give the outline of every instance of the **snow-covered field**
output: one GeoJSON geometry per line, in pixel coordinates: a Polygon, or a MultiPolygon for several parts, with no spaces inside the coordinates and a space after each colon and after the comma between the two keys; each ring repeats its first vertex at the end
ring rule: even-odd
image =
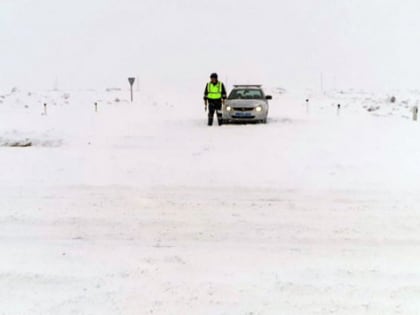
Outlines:
{"type": "Polygon", "coordinates": [[[136,93],[136,103],[128,103],[126,91],[76,91],[32,92],[18,90],[0,94],[0,315],[65,314],[204,314],[208,315],[327,314],[418,314],[420,307],[420,180],[420,124],[411,120],[411,107],[418,103],[415,91],[389,102],[392,95],[377,95],[354,91],[329,93],[323,96],[300,93],[274,94],[268,125],[234,125],[208,128],[200,95],[155,96],[136,93]]]}

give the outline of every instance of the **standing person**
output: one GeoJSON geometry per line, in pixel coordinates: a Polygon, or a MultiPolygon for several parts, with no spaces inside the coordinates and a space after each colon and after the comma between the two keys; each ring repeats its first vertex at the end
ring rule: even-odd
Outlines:
{"type": "Polygon", "coordinates": [[[222,106],[227,96],[226,90],[224,84],[218,80],[218,75],[214,72],[210,77],[211,81],[207,84],[204,93],[204,99],[206,112],[208,106],[208,125],[212,127],[215,112],[216,112],[219,126],[222,125],[222,106]]]}

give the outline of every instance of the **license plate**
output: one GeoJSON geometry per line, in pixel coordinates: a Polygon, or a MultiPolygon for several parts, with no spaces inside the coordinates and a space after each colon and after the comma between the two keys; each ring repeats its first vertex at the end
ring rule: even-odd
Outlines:
{"type": "Polygon", "coordinates": [[[252,116],[252,113],[237,112],[236,111],[235,116],[242,117],[248,117],[252,116]]]}

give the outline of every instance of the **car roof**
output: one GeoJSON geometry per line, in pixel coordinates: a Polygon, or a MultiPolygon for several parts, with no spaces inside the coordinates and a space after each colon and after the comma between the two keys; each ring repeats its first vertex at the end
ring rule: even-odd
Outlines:
{"type": "Polygon", "coordinates": [[[240,85],[233,85],[235,89],[236,88],[262,88],[262,85],[258,84],[242,84],[240,85]]]}

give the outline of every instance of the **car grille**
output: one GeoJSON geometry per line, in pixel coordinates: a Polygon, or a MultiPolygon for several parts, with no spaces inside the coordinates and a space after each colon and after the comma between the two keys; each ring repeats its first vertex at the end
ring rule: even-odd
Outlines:
{"type": "Polygon", "coordinates": [[[235,107],[233,108],[235,111],[244,112],[252,111],[255,109],[251,107],[252,108],[246,107],[235,107]]]}
{"type": "Polygon", "coordinates": [[[232,118],[237,119],[241,119],[246,120],[255,119],[255,116],[241,116],[233,115],[232,118]]]}

